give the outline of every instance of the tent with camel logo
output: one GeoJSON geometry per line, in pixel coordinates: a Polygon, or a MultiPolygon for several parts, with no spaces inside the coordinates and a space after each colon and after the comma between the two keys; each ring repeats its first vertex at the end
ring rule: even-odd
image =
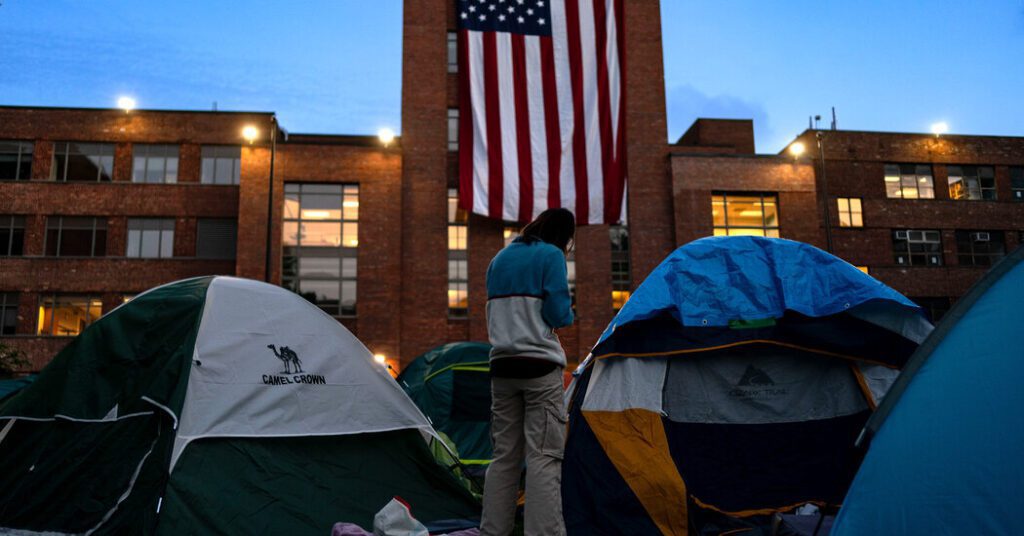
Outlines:
{"type": "Polygon", "coordinates": [[[603,334],[569,388],[569,428],[563,468],[563,504],[569,534],[711,534],[763,528],[774,512],[787,512],[807,503],[834,507],[840,504],[860,461],[853,442],[911,354],[932,329],[918,307],[906,298],[849,264],[812,246],[787,240],[750,237],[715,237],[698,240],[676,250],[645,279],[603,334]]]}
{"type": "Polygon", "coordinates": [[[374,514],[397,495],[409,503],[418,519],[428,522],[478,517],[478,505],[466,489],[432,457],[426,440],[437,435],[424,416],[357,338],[334,319],[298,295],[269,284],[228,277],[205,277],[180,281],[148,291],[105,315],[76,338],[41,372],[34,383],[0,405],[0,533],[67,533],[218,534],[243,533],[327,534],[338,520],[372,527],[374,514]]]}

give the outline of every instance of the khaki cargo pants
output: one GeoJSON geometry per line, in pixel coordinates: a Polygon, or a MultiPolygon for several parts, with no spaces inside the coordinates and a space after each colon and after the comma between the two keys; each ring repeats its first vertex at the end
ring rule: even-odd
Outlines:
{"type": "Polygon", "coordinates": [[[561,495],[561,469],[565,439],[566,421],[563,405],[563,373],[560,367],[545,375],[531,379],[492,378],[492,416],[491,435],[493,446],[493,460],[486,473],[481,528],[481,536],[505,536],[512,533],[522,466],[525,457],[527,467],[525,497],[525,535],[559,536],[565,534],[561,495]]]}

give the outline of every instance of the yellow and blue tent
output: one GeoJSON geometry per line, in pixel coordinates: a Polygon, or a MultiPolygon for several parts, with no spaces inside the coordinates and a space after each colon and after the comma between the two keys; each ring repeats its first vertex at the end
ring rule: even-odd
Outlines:
{"type": "Polygon", "coordinates": [[[699,534],[760,525],[773,513],[787,511],[804,504],[839,505],[859,464],[855,438],[906,362],[931,329],[920,308],[895,291],[842,260],[809,245],[786,240],[751,237],[717,237],[698,240],[676,250],[650,274],[604,332],[568,390],[569,430],[563,467],[563,504],[569,534],[699,534]]]}

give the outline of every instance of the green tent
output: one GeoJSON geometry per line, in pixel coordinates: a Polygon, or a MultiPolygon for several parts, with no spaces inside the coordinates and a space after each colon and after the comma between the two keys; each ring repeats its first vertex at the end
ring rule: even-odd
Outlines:
{"type": "Polygon", "coordinates": [[[0,406],[0,533],[117,534],[239,534],[243,533],[326,534],[338,520],[371,527],[374,514],[396,495],[403,498],[422,522],[478,517],[478,505],[450,473],[433,461],[426,440],[437,435],[422,414],[360,342],[334,319],[294,293],[265,283],[228,277],[206,277],[181,281],[153,289],[120,306],[89,327],[52,361],[32,384],[0,406]]]}
{"type": "Polygon", "coordinates": [[[398,381],[436,429],[450,437],[457,447],[462,464],[484,466],[490,463],[492,452],[490,437],[491,395],[490,390],[489,361],[490,345],[484,343],[460,342],[446,344],[433,349],[416,358],[399,374],[398,381]]]}

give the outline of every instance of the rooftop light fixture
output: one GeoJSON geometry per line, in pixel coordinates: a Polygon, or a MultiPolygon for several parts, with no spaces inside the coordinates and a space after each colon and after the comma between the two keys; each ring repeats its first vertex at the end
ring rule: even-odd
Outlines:
{"type": "Polygon", "coordinates": [[[127,113],[135,109],[136,105],[136,100],[128,96],[120,96],[117,101],[117,106],[122,109],[127,113]]]}
{"type": "Polygon", "coordinates": [[[395,133],[392,129],[384,127],[386,128],[381,128],[378,132],[378,137],[380,141],[384,146],[384,147],[388,147],[393,141],[395,137],[395,133]]]}
{"type": "Polygon", "coordinates": [[[257,137],[259,133],[258,129],[254,126],[250,125],[246,125],[242,130],[242,134],[243,138],[247,140],[249,144],[253,143],[257,137]]]}
{"type": "Polygon", "coordinates": [[[949,130],[948,124],[945,122],[937,122],[932,125],[931,128],[932,133],[937,137],[939,137],[944,134],[946,134],[949,130]]]}
{"type": "Polygon", "coordinates": [[[793,142],[789,147],[789,152],[794,158],[798,158],[803,155],[806,149],[805,145],[801,142],[793,142]]]}

